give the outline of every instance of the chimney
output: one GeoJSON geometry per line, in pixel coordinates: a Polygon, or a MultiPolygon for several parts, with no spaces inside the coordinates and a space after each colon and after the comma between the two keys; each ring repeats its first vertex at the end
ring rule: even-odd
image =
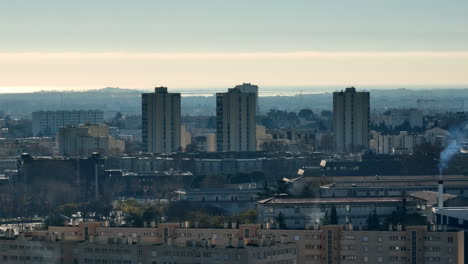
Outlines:
{"type": "Polygon", "coordinates": [[[237,223],[236,222],[233,222],[231,223],[232,229],[237,229],[237,223]]]}
{"type": "Polygon", "coordinates": [[[224,229],[228,229],[229,226],[227,221],[225,221],[224,224],[224,229]]]}
{"type": "Polygon", "coordinates": [[[195,228],[199,228],[199,221],[197,220],[194,222],[195,228]]]}
{"type": "Polygon", "coordinates": [[[438,209],[443,209],[443,181],[441,178],[438,182],[438,209]]]}

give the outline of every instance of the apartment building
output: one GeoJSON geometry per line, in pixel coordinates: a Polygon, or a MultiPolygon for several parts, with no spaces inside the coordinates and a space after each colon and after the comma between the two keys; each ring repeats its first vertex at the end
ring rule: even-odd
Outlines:
{"type": "Polygon", "coordinates": [[[64,127],[59,128],[56,138],[58,151],[58,155],[69,156],[77,156],[88,157],[94,152],[98,152],[104,155],[115,154],[123,154],[125,151],[125,143],[123,140],[119,140],[109,135],[109,127],[106,125],[99,125],[83,124],[85,125],[72,126],[68,125],[64,127]]]}
{"type": "Polygon", "coordinates": [[[54,136],[57,132],[59,128],[68,125],[76,125],[89,123],[92,124],[102,124],[104,120],[104,115],[103,111],[97,110],[72,110],[70,111],[37,111],[32,113],[32,128],[34,136],[54,136]]]}
{"type": "Polygon", "coordinates": [[[359,152],[363,150],[367,150],[369,146],[370,95],[369,92],[357,92],[353,86],[343,91],[333,93],[333,119],[336,151],[341,152],[359,152]]]}
{"type": "Polygon", "coordinates": [[[145,151],[151,153],[169,153],[181,151],[181,97],[180,93],[168,93],[167,87],[156,87],[154,93],[146,93],[142,94],[142,140],[145,151]]]}
{"type": "Polygon", "coordinates": [[[238,88],[231,88],[225,93],[216,93],[216,119],[217,117],[216,132],[217,139],[216,146],[218,152],[243,151],[256,151],[256,106],[257,94],[253,92],[249,89],[245,90],[238,88]]]}
{"type": "Polygon", "coordinates": [[[0,240],[0,259],[4,263],[26,263],[33,259],[40,263],[65,263],[151,263],[262,263],[276,264],[311,263],[315,264],[362,263],[409,263],[413,264],[432,263],[464,263],[464,233],[460,231],[441,231],[437,228],[422,226],[392,227],[384,231],[375,231],[357,230],[352,225],[340,226],[336,225],[324,226],[315,225],[309,229],[297,230],[271,229],[269,225],[252,224],[248,225],[225,224],[225,228],[196,228],[197,223],[173,223],[154,225],[149,228],[129,228],[109,227],[102,223],[91,223],[68,227],[51,227],[46,231],[38,231],[22,234],[18,237],[0,240]]]}

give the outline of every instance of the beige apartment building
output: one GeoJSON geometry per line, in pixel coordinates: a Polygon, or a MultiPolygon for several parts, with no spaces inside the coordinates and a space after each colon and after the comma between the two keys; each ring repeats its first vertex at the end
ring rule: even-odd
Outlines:
{"type": "Polygon", "coordinates": [[[167,88],[165,87],[156,87],[154,93],[146,93],[142,94],[142,139],[145,150],[150,153],[171,153],[181,151],[181,98],[180,93],[168,93],[167,88]]]}
{"type": "Polygon", "coordinates": [[[294,230],[270,229],[269,225],[263,226],[257,224],[245,225],[225,224],[225,228],[197,228],[198,223],[169,223],[156,226],[154,222],[147,228],[130,228],[108,227],[103,223],[90,222],[68,227],[51,227],[46,231],[38,231],[22,234],[17,239],[0,240],[0,259],[5,263],[33,263],[25,260],[43,257],[49,260],[41,263],[151,263],[265,263],[274,264],[313,263],[317,264],[360,263],[406,263],[410,264],[435,263],[464,263],[464,232],[434,231],[440,228],[430,228],[423,226],[396,227],[385,231],[375,231],[355,230],[351,225],[343,226],[314,226],[310,229],[294,230]]]}
{"type": "Polygon", "coordinates": [[[56,138],[57,144],[58,154],[65,156],[79,156],[86,157],[90,155],[94,152],[98,152],[105,155],[112,154],[121,154],[125,152],[125,143],[123,140],[119,140],[109,135],[109,127],[106,125],[100,125],[84,124],[86,125],[71,126],[67,126],[59,128],[56,138]]]}
{"type": "Polygon", "coordinates": [[[216,145],[218,152],[241,151],[256,151],[256,114],[257,94],[253,92],[245,91],[239,88],[231,88],[225,93],[216,93],[216,114],[217,118],[216,131],[217,140],[216,145]]]}
{"type": "Polygon", "coordinates": [[[369,92],[357,92],[353,86],[343,91],[333,93],[333,121],[335,137],[335,147],[338,152],[360,152],[369,148],[369,140],[370,96],[369,92]]]}

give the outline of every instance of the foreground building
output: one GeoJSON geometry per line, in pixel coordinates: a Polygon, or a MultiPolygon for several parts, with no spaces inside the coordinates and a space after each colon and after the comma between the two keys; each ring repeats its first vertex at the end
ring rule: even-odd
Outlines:
{"type": "Polygon", "coordinates": [[[104,120],[104,115],[103,111],[97,110],[74,110],[70,111],[37,111],[32,113],[32,128],[34,136],[55,136],[59,128],[68,125],[76,125],[89,123],[90,124],[102,124],[104,120]]]}
{"type": "Polygon", "coordinates": [[[333,93],[333,120],[335,136],[335,143],[336,151],[341,152],[360,152],[369,148],[369,140],[370,96],[369,92],[357,92],[353,86],[343,91],[333,93]]]}
{"type": "Polygon", "coordinates": [[[425,226],[414,226],[390,228],[386,231],[376,231],[356,230],[350,225],[315,226],[311,229],[299,230],[272,229],[267,226],[252,224],[247,225],[225,224],[224,228],[199,228],[197,223],[169,223],[156,226],[154,222],[148,228],[130,228],[108,227],[104,224],[91,222],[68,227],[51,227],[46,231],[36,231],[20,234],[19,238],[13,236],[6,239],[0,239],[0,260],[4,263],[65,263],[138,263],[146,264],[161,263],[277,263],[283,264],[304,263],[320,264],[357,263],[464,263],[464,232],[439,231],[425,226]]]}
{"type": "Polygon", "coordinates": [[[156,87],[154,93],[146,93],[142,94],[142,138],[144,150],[150,153],[169,153],[181,151],[181,98],[180,93],[168,93],[167,88],[165,87],[156,87]]]}
{"type": "Polygon", "coordinates": [[[217,118],[216,129],[217,140],[216,144],[218,152],[241,151],[256,151],[256,106],[257,94],[248,90],[244,91],[240,88],[231,88],[225,93],[216,93],[216,116],[217,118]]]}

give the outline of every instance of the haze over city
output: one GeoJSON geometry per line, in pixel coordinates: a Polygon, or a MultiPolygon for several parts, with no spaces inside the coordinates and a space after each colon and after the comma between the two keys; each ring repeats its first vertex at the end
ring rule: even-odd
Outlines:
{"type": "Polygon", "coordinates": [[[285,5],[280,1],[237,1],[233,2],[207,1],[60,1],[47,0],[43,1],[1,1],[0,6],[0,32],[3,36],[0,46],[0,92],[26,92],[42,90],[71,90],[94,89],[110,86],[144,90],[158,84],[181,89],[191,89],[211,87],[228,87],[235,83],[250,82],[265,86],[295,86],[356,85],[366,86],[389,85],[396,88],[420,85],[444,87],[468,85],[468,33],[467,2],[460,0],[449,1],[372,1],[368,0],[331,2],[325,1],[294,1],[285,5]]]}

